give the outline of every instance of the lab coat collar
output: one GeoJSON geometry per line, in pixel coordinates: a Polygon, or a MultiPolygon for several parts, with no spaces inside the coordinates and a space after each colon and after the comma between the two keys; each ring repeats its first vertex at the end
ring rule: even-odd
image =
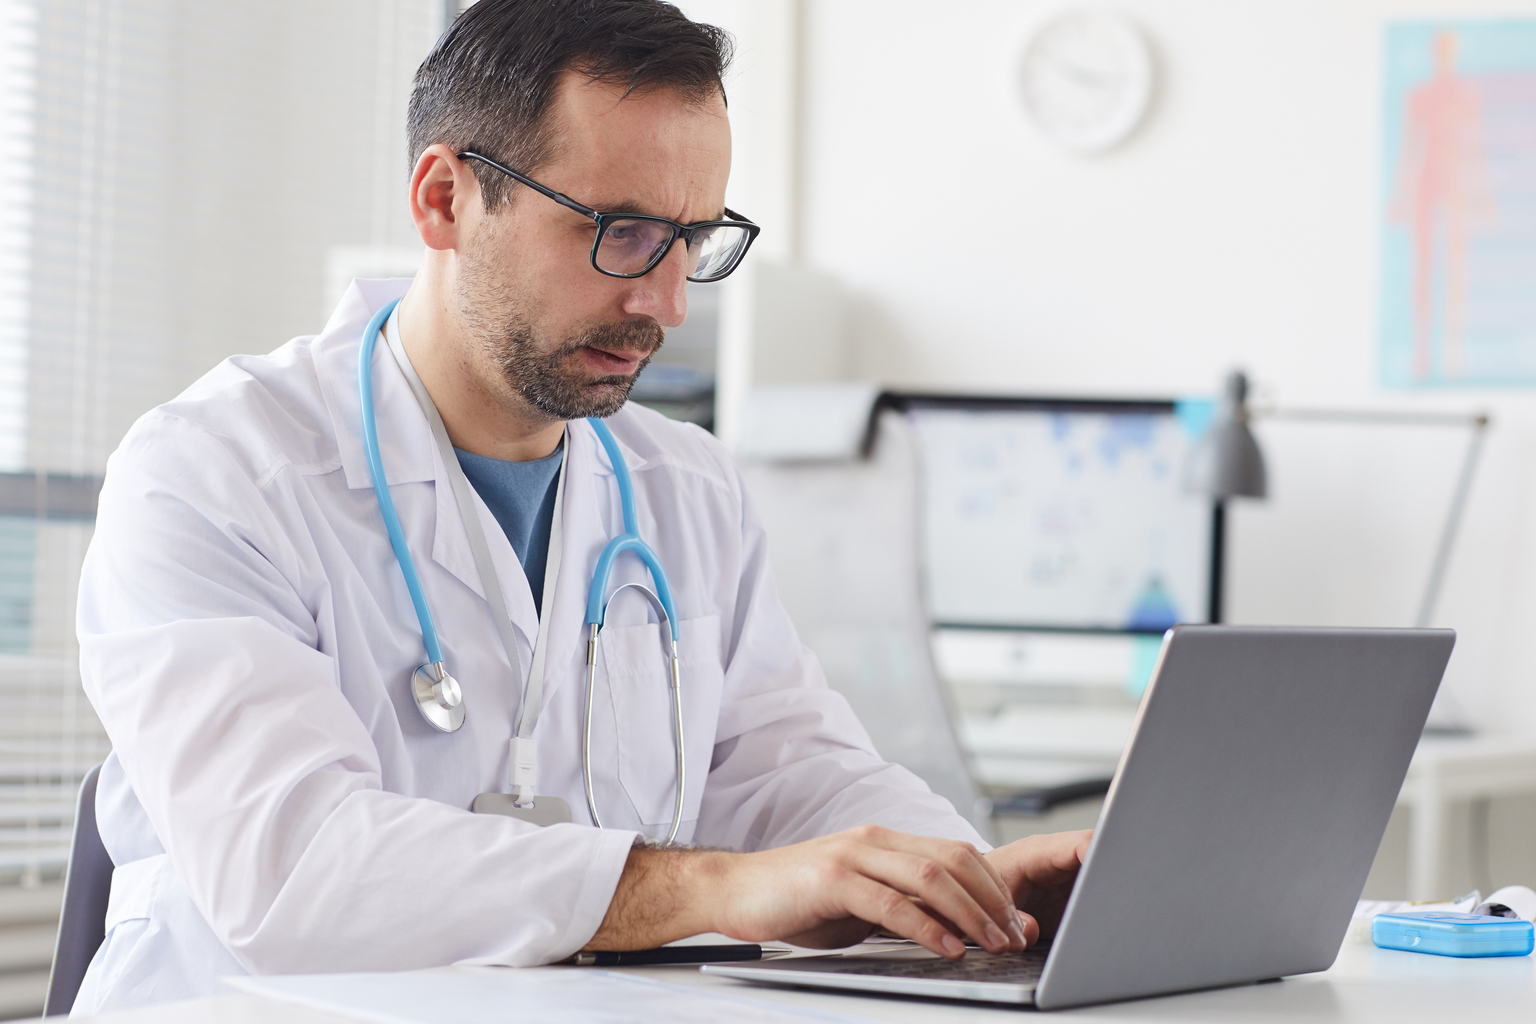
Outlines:
{"type": "MultiPolygon", "coordinates": [[[[362,438],[357,366],[363,330],[375,312],[390,301],[406,294],[411,279],[383,280],[354,280],[320,335],[314,340],[312,351],[349,490],[373,487],[362,438]]],[[[378,437],[387,482],[391,485],[436,480],[435,449],[428,424],[399,368],[389,355],[387,344],[375,348],[373,385],[378,437]]]]}
{"type": "MultiPolygon", "coordinates": [[[[592,426],[584,419],[574,423],[578,430],[573,431],[573,437],[579,437],[583,439],[592,462],[586,471],[599,476],[613,476],[614,472],[610,464],[606,451],[592,426]]],[[[615,440],[631,474],[646,467],[648,461],[641,456],[615,432],[615,440]]],[[[626,410],[621,410],[610,422],[610,427],[623,422],[626,410]]],[[[613,495],[617,498],[616,487],[613,495]]]]}
{"type": "MultiPolygon", "coordinates": [[[[430,427],[404,375],[382,338],[375,348],[373,384],[377,429],[386,479],[390,486],[431,481],[434,487],[433,559],[484,600],[485,593],[443,460],[432,437],[430,427]]],[[[410,279],[355,280],[314,345],[314,357],[332,424],[348,489],[373,489],[361,432],[361,406],[357,388],[357,365],[363,330],[375,312],[407,291],[410,279]]],[[[479,514],[494,565],[502,583],[506,605],[515,625],[529,644],[536,629],[537,616],[516,555],[490,510],[476,493],[474,513],[479,514]]]]}

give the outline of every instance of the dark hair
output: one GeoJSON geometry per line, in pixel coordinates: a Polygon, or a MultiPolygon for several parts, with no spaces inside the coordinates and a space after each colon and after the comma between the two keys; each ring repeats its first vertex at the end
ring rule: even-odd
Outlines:
{"type": "MultiPolygon", "coordinates": [[[[669,88],[696,102],[724,92],[722,78],[733,54],[730,35],[715,26],[691,22],[678,8],[661,0],[478,0],[455,21],[417,71],[408,110],[407,131],[412,167],[428,146],[443,142],[459,152],[471,148],[524,173],[532,173],[552,152],[556,139],[548,118],[561,74],[572,69],[595,80],[623,85],[626,96],[640,89],[669,88]]],[[[478,162],[472,162],[488,211],[506,201],[516,183],[478,162]]]]}

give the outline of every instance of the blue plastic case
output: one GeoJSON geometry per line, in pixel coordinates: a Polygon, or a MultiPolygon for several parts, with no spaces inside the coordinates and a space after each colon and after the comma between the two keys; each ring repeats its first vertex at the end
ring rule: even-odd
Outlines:
{"type": "Polygon", "coordinates": [[[1372,941],[1377,947],[1457,957],[1521,956],[1531,954],[1536,943],[1536,928],[1528,921],[1445,911],[1423,911],[1376,915],[1371,924],[1372,941]]]}

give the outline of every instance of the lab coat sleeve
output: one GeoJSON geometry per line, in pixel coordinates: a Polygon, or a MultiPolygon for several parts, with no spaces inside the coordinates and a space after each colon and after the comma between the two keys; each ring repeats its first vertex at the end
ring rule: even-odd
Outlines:
{"type": "Polygon", "coordinates": [[[319,608],[308,605],[293,583],[299,560],[290,536],[291,468],[264,466],[196,423],[159,411],[141,420],[112,459],[82,580],[78,623],[84,684],[142,807],[192,900],[221,942],[254,973],[408,969],[463,961],[524,965],[554,961],[579,949],[600,925],[636,835],[567,825],[544,828],[383,790],[380,758],[366,727],[341,692],[335,660],[317,647],[319,608]]]}
{"type": "Polygon", "coordinates": [[[882,760],[846,700],[828,687],[818,659],[800,641],[778,596],[769,565],[766,538],[733,467],[729,468],[740,500],[742,537],[740,575],[733,617],[724,625],[725,681],[715,747],[701,810],[697,841],[743,850],[782,846],[868,823],[882,825],[908,833],[959,839],[990,849],[974,828],[909,770],[882,760]]]}

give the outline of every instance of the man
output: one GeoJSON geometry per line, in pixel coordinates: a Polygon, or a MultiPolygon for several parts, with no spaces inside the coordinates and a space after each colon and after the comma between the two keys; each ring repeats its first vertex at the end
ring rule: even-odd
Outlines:
{"type": "MultiPolygon", "coordinates": [[[[957,958],[966,936],[992,951],[1020,950],[1039,927],[1014,907],[1058,912],[1086,845],[1086,833],[1029,840],[983,855],[975,831],[908,772],[884,762],[796,636],[775,596],[762,535],[728,456],[709,435],[624,403],[635,377],[686,311],[686,279],[728,272],[743,251],[716,244],[745,221],[723,209],[731,146],[722,85],[725,37],[655,0],[482,0],[459,20],[418,72],[411,108],[410,211],[428,252],[414,282],[358,282],[319,337],[297,339],[266,357],[235,357],[135,426],[112,459],[81,587],[79,626],[84,683],[115,747],[102,773],[97,815],[115,870],[107,934],[77,1003],[85,1011],[209,993],[233,973],[400,969],[461,962],[525,965],[556,961],[580,949],[641,949],[700,932],[830,947],[857,941],[879,926],[957,958]],[[605,417],[633,482],[637,525],[670,574],[679,621],[686,784],[679,841],[713,849],[655,847],[673,817],[672,719],[659,625],[629,591],[610,605],[589,702],[584,605],[599,551],[623,528],[615,463],[587,417],[605,417]],[[419,715],[412,686],[425,639],[372,487],[358,387],[364,324],[403,293],[362,376],[372,389],[381,468],[465,713],[461,729],[444,733],[419,715]],[[530,721],[539,796],[569,803],[575,822],[547,824],[468,810],[478,793],[508,791],[509,739],[530,721]],[[465,512],[453,493],[460,467],[474,486],[465,512]],[[591,729],[590,810],[582,764],[583,730],[591,729]],[[476,523],[484,532],[485,572],[470,540],[476,523]],[[447,437],[434,442],[433,408],[447,437]]],[[[651,577],[629,554],[616,563],[605,595],[651,577]]]]}

